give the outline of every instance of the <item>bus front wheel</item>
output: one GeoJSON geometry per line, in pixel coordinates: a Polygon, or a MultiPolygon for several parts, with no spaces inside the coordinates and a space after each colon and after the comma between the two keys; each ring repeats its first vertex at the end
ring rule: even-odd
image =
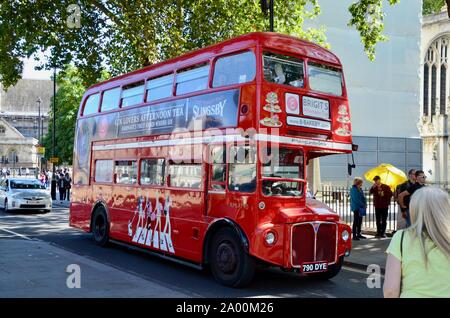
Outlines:
{"type": "Polygon", "coordinates": [[[209,261],[213,275],[218,282],[224,285],[237,288],[242,287],[249,284],[253,278],[255,271],[255,264],[252,258],[244,249],[235,231],[230,228],[223,228],[214,235],[211,244],[209,254],[209,261]]]}
{"type": "Polygon", "coordinates": [[[103,207],[99,207],[95,210],[92,222],[92,231],[94,240],[96,244],[103,247],[106,246],[109,240],[109,225],[105,209],[103,207]]]}

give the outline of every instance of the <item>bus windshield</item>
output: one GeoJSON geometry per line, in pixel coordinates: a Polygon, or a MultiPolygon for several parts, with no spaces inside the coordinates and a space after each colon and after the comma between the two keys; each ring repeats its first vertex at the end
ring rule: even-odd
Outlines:
{"type": "Polygon", "coordinates": [[[309,84],[311,89],[319,92],[331,94],[339,96],[343,95],[342,94],[342,73],[337,69],[315,63],[308,63],[308,72],[309,84]]]}
{"type": "Polygon", "coordinates": [[[303,152],[297,149],[279,148],[278,153],[266,152],[267,156],[263,161],[262,168],[262,190],[264,195],[269,196],[288,196],[299,197],[303,195],[303,182],[293,180],[304,179],[304,159],[303,152]]]}

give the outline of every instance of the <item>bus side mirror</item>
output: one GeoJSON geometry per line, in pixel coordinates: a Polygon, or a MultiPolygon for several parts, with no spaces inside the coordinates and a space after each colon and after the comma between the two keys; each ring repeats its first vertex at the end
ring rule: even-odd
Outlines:
{"type": "Polygon", "coordinates": [[[168,174],[167,177],[167,186],[170,187],[171,185],[171,181],[170,174],[168,174]]]}
{"type": "Polygon", "coordinates": [[[117,183],[117,173],[114,173],[113,176],[113,183],[117,183]]]}
{"type": "Polygon", "coordinates": [[[356,167],[356,165],[354,164],[350,164],[349,162],[348,167],[348,175],[351,176],[352,174],[352,169],[356,167]]]}

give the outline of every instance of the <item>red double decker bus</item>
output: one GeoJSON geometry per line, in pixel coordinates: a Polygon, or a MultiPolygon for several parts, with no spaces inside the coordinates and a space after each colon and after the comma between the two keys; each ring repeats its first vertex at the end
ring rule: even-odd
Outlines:
{"type": "Polygon", "coordinates": [[[102,246],[111,241],[135,247],[157,255],[199,268],[210,266],[213,275],[220,283],[235,287],[247,285],[254,275],[255,266],[260,263],[327,279],[338,273],[351,248],[351,228],[341,221],[336,213],[320,202],[307,197],[306,166],[311,159],[326,155],[352,152],[350,113],[341,62],[333,53],[317,45],[289,36],[272,33],[251,33],[214,45],[109,80],[90,87],[82,99],[77,121],[74,154],[73,196],[70,208],[70,225],[93,233],[95,242],[102,246]]]}

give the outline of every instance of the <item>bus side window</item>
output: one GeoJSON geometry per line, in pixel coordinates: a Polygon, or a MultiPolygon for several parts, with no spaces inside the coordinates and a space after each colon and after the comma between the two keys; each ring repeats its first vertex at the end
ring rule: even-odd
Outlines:
{"type": "Polygon", "coordinates": [[[210,175],[210,189],[221,190],[225,190],[226,184],[226,151],[224,146],[214,146],[210,148],[210,162],[211,166],[210,175]]]}
{"type": "Polygon", "coordinates": [[[202,66],[186,70],[179,71],[176,76],[176,95],[180,95],[201,90],[206,89],[208,85],[208,79],[210,66],[208,64],[202,66]]]}
{"type": "Polygon", "coordinates": [[[255,56],[252,51],[242,53],[224,57],[217,59],[214,70],[213,87],[218,87],[230,85],[243,83],[252,81],[255,77],[256,73],[256,60],[255,56]]]}
{"type": "Polygon", "coordinates": [[[121,90],[120,86],[112,89],[104,91],[103,94],[102,102],[101,107],[101,112],[104,112],[110,110],[116,109],[119,107],[119,103],[121,90]]]}
{"type": "Polygon", "coordinates": [[[136,161],[122,160],[120,161],[115,161],[115,167],[114,171],[116,176],[116,183],[119,184],[135,184],[137,181],[137,166],[136,161]]]}
{"type": "Polygon", "coordinates": [[[140,180],[141,185],[151,185],[162,186],[164,185],[165,167],[165,159],[142,159],[140,166],[141,167],[140,180]]]}
{"type": "Polygon", "coordinates": [[[147,81],[147,94],[146,101],[148,102],[169,97],[172,96],[173,79],[174,75],[170,74],[171,75],[162,76],[157,78],[151,79],[147,81]]]}
{"type": "Polygon", "coordinates": [[[83,116],[84,116],[97,113],[100,99],[100,95],[99,93],[95,93],[97,94],[90,95],[87,100],[85,104],[83,112],[83,116]]]}
{"type": "Polygon", "coordinates": [[[202,185],[202,164],[175,164],[173,163],[169,165],[168,172],[168,182],[170,187],[184,188],[195,189],[201,189],[202,185]]]}
{"type": "Polygon", "coordinates": [[[122,92],[122,107],[125,107],[139,104],[143,102],[144,90],[144,81],[143,81],[135,83],[124,86],[122,92]]]}
{"type": "Polygon", "coordinates": [[[113,161],[111,160],[96,160],[95,163],[95,174],[94,181],[97,182],[102,182],[109,183],[113,181],[113,161]]]}
{"type": "Polygon", "coordinates": [[[234,146],[230,148],[230,157],[229,170],[228,189],[229,191],[248,192],[254,192],[256,189],[256,151],[255,147],[245,146],[234,146]]]}

